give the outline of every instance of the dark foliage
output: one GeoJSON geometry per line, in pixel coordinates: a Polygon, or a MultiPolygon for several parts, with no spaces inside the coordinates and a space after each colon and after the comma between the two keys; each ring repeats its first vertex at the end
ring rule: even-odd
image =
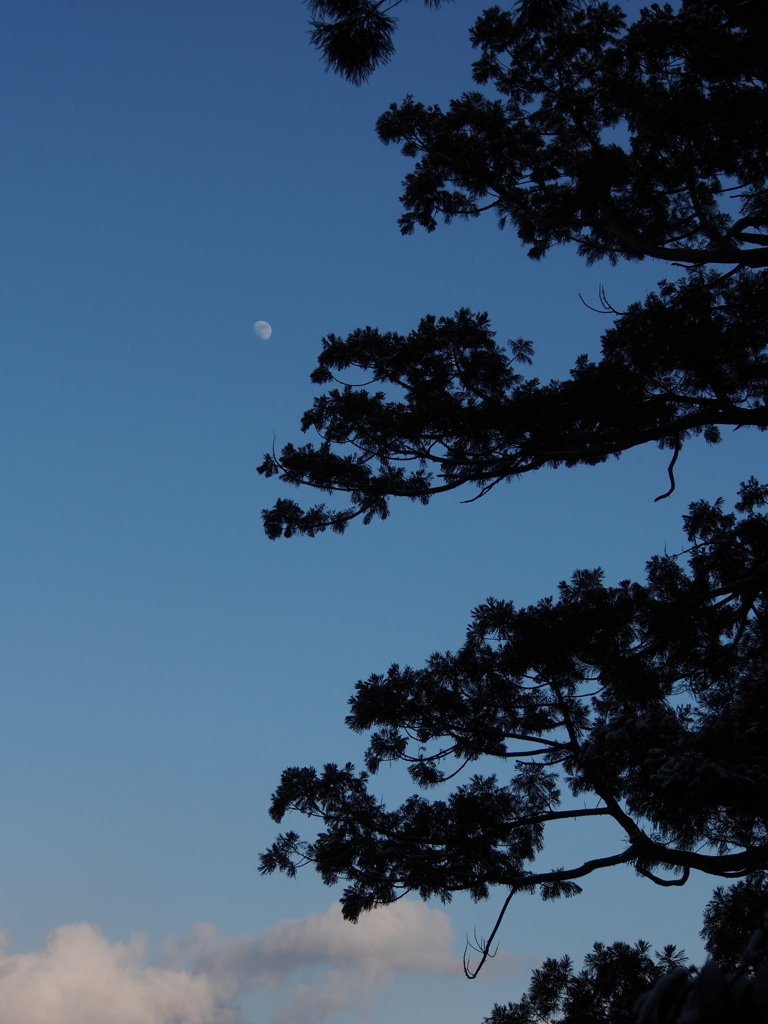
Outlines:
{"type": "Polygon", "coordinates": [[[641,940],[633,946],[620,941],[608,946],[597,942],[585,959],[583,969],[577,973],[570,958],[547,959],[541,967],[534,971],[528,991],[519,1002],[495,1006],[483,1024],[538,1024],[542,1021],[557,1021],[563,1024],[632,1024],[635,1020],[634,1008],[641,996],[673,971],[677,977],[688,977],[685,954],[672,946],[666,946],[662,953],[652,954],[649,944],[641,940]]]}
{"type": "MultiPolygon", "coordinates": [[[[704,915],[704,926],[701,933],[706,942],[706,948],[724,970],[733,972],[738,969],[744,952],[757,929],[768,923],[768,872],[760,871],[727,888],[717,887],[704,915]]],[[[754,948],[768,961],[768,934],[754,943],[754,948]]]]}
{"type": "MultiPolygon", "coordinates": [[[[302,507],[283,498],[263,517],[270,538],[344,529],[352,518],[387,517],[393,496],[427,503],[432,495],[470,485],[478,498],[499,483],[547,467],[594,465],[644,443],[665,448],[671,492],[678,453],[692,437],[716,444],[722,426],[768,428],[768,49],[763,0],[684,0],[676,6],[652,5],[629,25],[621,8],[607,3],[523,0],[511,11],[490,7],[472,28],[478,89],[443,110],[407,99],[379,119],[379,134],[417,162],[405,181],[403,231],[494,209],[500,223],[512,225],[535,259],[557,244],[573,242],[586,260],[658,258],[683,267],[683,276],[615,315],[596,362],[580,357],[567,380],[544,383],[522,372],[533,360],[531,341],[496,344],[487,315],[461,308],[453,317],[428,316],[406,336],[365,327],[346,337],[327,336],[312,380],[327,388],[301,421],[321,441],[268,454],[259,472],[345,498],[345,507],[302,507]]],[[[639,993],[656,985],[636,1006],[644,1024],[765,1019],[768,1002],[768,895],[768,487],[753,478],[743,484],[737,504],[694,502],[684,520],[685,552],[650,558],[645,581],[607,586],[599,569],[578,571],[559,593],[525,609],[492,598],[476,610],[459,651],[433,655],[422,669],[397,666],[357,684],[347,721],[352,731],[369,734],[363,772],[348,764],[285,770],[270,809],[275,822],[295,811],[315,820],[321,831],[311,841],[286,831],[261,858],[265,873],[313,864],[326,884],[344,882],[343,913],[350,919],[408,893],[449,901],[457,891],[481,901],[501,886],[508,900],[521,891],[537,891],[545,900],[576,895],[582,877],[620,863],[662,886],[683,885],[693,870],[737,883],[716,892],[705,914],[704,935],[714,959],[699,971],[682,967],[672,946],[654,961],[646,944],[596,946],[578,974],[568,959],[546,961],[522,1002],[494,1010],[487,1024],[527,1024],[559,1014],[569,1024],[630,1020],[639,993]],[[569,819],[575,829],[599,817],[614,824],[615,844],[564,866],[545,862],[547,825],[569,819]],[[418,792],[390,810],[369,783],[383,763],[404,765],[418,792]]],[[[391,55],[394,22],[383,5],[362,0],[317,1],[313,37],[329,64],[357,82],[391,55]]],[[[480,967],[491,951],[490,941],[479,943],[480,967]]]]}
{"type": "Polygon", "coordinates": [[[406,156],[418,158],[414,171],[406,179],[402,229],[408,233],[418,224],[432,231],[439,218],[470,217],[493,208],[501,225],[512,224],[535,259],[553,245],[573,240],[587,260],[652,257],[697,265],[713,263],[759,267],[768,266],[768,215],[765,140],[768,130],[768,48],[763,0],[685,0],[678,6],[652,4],[629,26],[621,6],[594,2],[549,18],[544,27],[512,12],[491,6],[477,21],[470,36],[480,55],[474,66],[474,78],[484,90],[465,94],[446,109],[426,107],[409,97],[380,118],[378,129],[383,141],[400,143],[406,156]]]}
{"type": "MultiPolygon", "coordinates": [[[[357,85],[366,80],[377,66],[388,63],[395,51],[392,39],[398,20],[389,12],[409,0],[305,0],[311,15],[311,42],[321,51],[327,69],[339,73],[357,85]]],[[[436,8],[451,0],[423,0],[425,6],[436,8]]]]}
{"type": "MultiPolygon", "coordinates": [[[[604,337],[603,359],[594,364],[581,359],[567,381],[526,380],[513,370],[513,361],[530,362],[532,343],[520,340],[505,348],[495,345],[487,316],[463,310],[450,318],[427,317],[406,337],[365,327],[344,339],[328,335],[313,380],[324,385],[359,369],[372,391],[353,379],[321,396],[303,418],[302,429],[319,431],[321,441],[266,454],[260,473],[344,497],[346,508],[310,507],[283,498],[263,515],[269,537],[343,530],[351,518],[386,517],[393,496],[421,501],[469,482],[482,490],[543,466],[592,464],[651,441],[675,453],[692,433],[714,442],[722,425],[766,427],[766,334],[768,291],[765,275],[751,272],[768,265],[768,48],[762,0],[686,0],[677,8],[653,5],[629,26],[622,8],[604,3],[554,4],[527,0],[508,12],[492,6],[475,24],[471,37],[480,54],[474,74],[484,91],[464,95],[445,111],[406,99],[379,120],[379,134],[418,162],[405,181],[403,231],[494,208],[501,224],[511,223],[535,259],[557,244],[574,241],[586,260],[658,258],[699,270],[630,307],[604,337]]],[[[330,19],[358,60],[373,67],[391,42],[363,45],[366,18],[389,18],[379,4],[356,0],[323,0],[310,6],[330,19]]],[[[315,36],[333,67],[332,46],[315,36]]]]}
{"type": "Polygon", "coordinates": [[[728,971],[714,959],[710,959],[701,969],[678,969],[665,976],[637,1001],[633,1019],[639,1024],[721,1024],[733,1022],[740,1024],[765,1024],[768,1019],[768,958],[766,954],[768,927],[764,926],[757,929],[744,949],[734,970],[728,971]]]}
{"type": "Polygon", "coordinates": [[[376,382],[376,390],[345,384],[317,398],[301,422],[304,430],[315,429],[322,439],[319,445],[285,446],[279,456],[269,453],[259,471],[287,482],[345,495],[350,505],[338,510],[319,504],[306,510],[284,498],[263,515],[268,536],[318,533],[330,527],[340,533],[354,517],[387,517],[389,498],[404,497],[426,503],[432,495],[469,484],[483,493],[499,483],[543,467],[593,465],[649,441],[675,453],[693,435],[715,444],[721,426],[768,427],[768,272],[739,272],[726,278],[702,271],[632,305],[604,335],[602,357],[597,363],[581,357],[567,381],[542,382],[522,375],[514,365],[531,361],[532,346],[521,339],[503,348],[495,342],[487,316],[460,309],[452,318],[427,317],[407,337],[370,328],[357,330],[345,339],[327,336],[312,380],[321,385],[356,370],[376,382]]]}
{"type": "MultiPolygon", "coordinates": [[[[711,958],[700,970],[687,965],[685,953],[670,945],[652,956],[649,944],[639,940],[634,946],[620,941],[608,946],[597,942],[584,961],[583,969],[577,973],[570,958],[548,959],[533,973],[529,989],[518,1002],[495,1006],[483,1024],[640,1024],[761,1024],[768,1020],[768,964],[766,956],[766,930],[759,927],[745,936],[739,956],[729,965],[711,958]]],[[[706,917],[721,929],[729,927],[723,913],[722,890],[717,890],[720,896],[708,904],[706,917]]],[[[745,918],[739,917],[736,930],[741,931],[745,918]]],[[[750,883],[738,883],[731,891],[739,890],[750,883]]],[[[748,917],[754,917],[753,907],[745,907],[748,917]]]]}
{"type": "Polygon", "coordinates": [[[600,570],[577,572],[558,597],[518,611],[510,602],[490,600],[475,611],[465,644],[456,654],[434,654],[423,669],[393,667],[358,684],[347,722],[355,732],[371,731],[364,772],[357,774],[351,765],[286,770],[270,810],[276,822],[292,809],[320,821],[325,830],[311,843],[290,832],[280,837],[263,859],[263,869],[293,872],[300,863],[312,862],[327,883],[348,882],[341,902],[348,918],[409,892],[448,900],[459,890],[483,900],[495,885],[514,891],[538,890],[544,899],[580,892],[577,880],[601,868],[625,862],[661,885],[682,884],[692,869],[723,877],[740,877],[768,867],[768,705],[765,700],[768,563],[768,489],[753,480],[744,486],[736,513],[702,502],[693,504],[684,525],[690,546],[686,559],[658,555],[648,563],[647,582],[605,586],[600,570]],[[541,868],[546,823],[566,818],[585,821],[598,816],[612,818],[618,828],[615,848],[582,863],[541,868]],[[466,768],[475,774],[439,800],[416,795],[390,811],[368,789],[368,775],[384,763],[401,762],[423,791],[444,784],[466,768]],[[500,775],[474,772],[495,759],[500,775]]]}

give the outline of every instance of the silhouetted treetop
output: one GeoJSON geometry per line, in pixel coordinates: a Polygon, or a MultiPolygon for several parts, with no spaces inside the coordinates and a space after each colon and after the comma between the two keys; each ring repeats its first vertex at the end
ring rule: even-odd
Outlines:
{"type": "MultiPolygon", "coordinates": [[[[407,98],[379,118],[378,129],[382,141],[400,143],[405,154],[418,162],[404,182],[402,230],[408,234],[417,224],[433,231],[439,218],[470,217],[493,208],[501,226],[511,223],[535,259],[553,245],[574,240],[588,261],[604,257],[638,259],[648,256],[695,265],[710,263],[768,267],[768,214],[765,139],[768,134],[768,51],[763,0],[685,0],[677,6],[652,4],[631,24],[620,6],[602,2],[571,3],[525,0],[509,9],[491,6],[476,21],[469,36],[479,54],[472,71],[481,91],[467,92],[444,109],[407,98]]],[[[392,54],[395,20],[388,12],[397,4],[364,0],[311,0],[313,42],[322,50],[327,64],[358,83],[392,54]]]]}
{"type": "MultiPolygon", "coordinates": [[[[724,969],[732,972],[737,970],[744,954],[756,930],[762,925],[768,925],[768,871],[759,871],[727,888],[718,886],[705,910],[704,923],[701,934],[706,941],[706,949],[724,969]]],[[[768,965],[768,929],[760,941],[762,958],[768,965]]],[[[765,999],[768,1004],[768,990],[765,999]]]]}
{"type": "MultiPolygon", "coordinates": [[[[388,63],[394,53],[392,38],[397,25],[397,18],[389,13],[409,0],[305,0],[311,15],[311,42],[321,51],[327,69],[339,73],[357,85],[366,80],[377,66],[388,63]]],[[[452,0],[423,0],[424,6],[437,8],[452,0]]]]}
{"type": "Polygon", "coordinates": [[[768,868],[768,705],[765,700],[768,552],[768,488],[752,480],[743,486],[736,512],[726,512],[720,503],[694,502],[684,523],[690,546],[685,559],[659,555],[648,563],[647,582],[605,586],[600,570],[577,572],[558,595],[518,611],[511,602],[491,599],[475,611],[464,646],[455,654],[434,654],[421,670],[396,666],[357,685],[347,723],[355,732],[371,732],[362,774],[348,765],[286,769],[270,809],[276,822],[293,810],[318,821],[323,830],[308,842],[292,831],[280,836],[262,859],[262,870],[294,872],[301,863],[312,863],[327,884],[347,882],[341,903],[347,918],[411,892],[447,900],[458,890],[483,900],[496,885],[511,891],[538,890],[545,900],[580,892],[578,881],[600,868],[625,863],[661,885],[682,885],[692,870],[736,879],[768,868]],[[588,860],[561,866],[542,863],[546,824],[558,820],[588,821],[599,816],[614,820],[618,840],[588,860]],[[416,794],[391,811],[369,787],[369,775],[383,764],[400,762],[420,789],[437,792],[433,799],[416,794]],[[449,781],[465,772],[475,773],[452,790],[449,781]]]}
{"type": "Polygon", "coordinates": [[[520,339],[502,348],[494,339],[487,315],[460,310],[452,317],[427,317],[407,336],[364,327],[344,338],[328,335],[312,377],[317,384],[341,383],[318,398],[302,419],[302,429],[318,432],[320,444],[286,445],[279,454],[268,452],[259,472],[344,497],[349,505],[337,510],[320,503],[306,510],[284,498],[263,515],[268,536],[313,535],[329,528],[341,532],[352,518],[387,517],[390,498],[403,497],[426,503],[432,495],[471,484],[481,495],[499,483],[543,467],[593,465],[650,441],[677,454],[687,438],[698,435],[715,444],[721,426],[768,426],[768,357],[767,353],[768,273],[739,272],[726,277],[703,271],[631,305],[604,335],[600,361],[579,358],[568,380],[545,383],[523,376],[516,367],[532,362],[532,343],[520,339]]]}
{"type": "Polygon", "coordinates": [[[593,2],[532,28],[528,20],[495,6],[484,12],[472,30],[472,42],[480,52],[473,75],[484,90],[464,94],[445,110],[406,99],[380,118],[377,129],[383,141],[400,143],[406,156],[418,159],[414,170],[406,177],[401,228],[407,234],[418,224],[433,231],[439,218],[470,217],[493,208],[501,226],[512,224],[532,257],[539,258],[553,245],[573,240],[586,260],[651,257],[692,265],[711,263],[768,267],[768,216],[765,139],[768,134],[768,52],[761,1],[683,0],[679,7],[651,5],[629,26],[620,6],[593,2]]]}
{"type": "MultiPolygon", "coordinates": [[[[407,98],[379,118],[378,134],[415,162],[404,183],[402,232],[493,210],[501,226],[511,225],[534,259],[556,244],[574,243],[585,261],[661,259],[681,275],[620,313],[603,300],[611,319],[597,359],[579,356],[567,379],[543,381],[532,375],[533,345],[528,339],[497,343],[487,314],[463,308],[451,316],[426,316],[407,334],[366,327],[325,338],[312,380],[323,389],[300,423],[319,439],[268,452],[258,472],[335,498],[306,508],[283,498],[263,514],[267,536],[312,535],[388,515],[393,497],[426,503],[437,493],[463,488],[471,501],[503,482],[546,467],[595,465],[645,443],[664,449],[660,499],[673,491],[676,460],[691,438],[717,444],[721,428],[768,428],[768,47],[764,0],[693,0],[651,5],[630,21],[620,6],[595,0],[522,0],[512,8],[489,7],[471,28],[476,88],[441,108],[407,98]]],[[[434,653],[420,669],[397,664],[358,683],[349,704],[348,727],[367,736],[363,771],[350,763],[285,769],[269,809],[275,822],[297,814],[312,820],[311,836],[285,830],[260,859],[264,874],[312,865],[327,885],[343,883],[342,910],[347,919],[411,893],[448,902],[458,892],[480,901],[502,889],[501,908],[491,935],[476,944],[480,964],[464,968],[473,977],[487,959],[511,898],[525,890],[548,900],[576,895],[592,873],[624,863],[659,886],[683,886],[693,871],[738,882],[716,892],[705,913],[703,934],[716,960],[689,970],[673,946],[654,960],[646,943],[596,945],[579,973],[568,958],[546,960],[522,1001],[495,1009],[485,1024],[615,1024],[638,1013],[641,1024],[766,1020],[768,1005],[768,750],[768,487],[753,477],[743,484],[733,512],[718,501],[695,501],[684,518],[685,550],[649,559],[644,582],[606,583],[601,569],[581,569],[552,596],[524,608],[492,597],[474,611],[464,642],[455,652],[434,653]],[[398,807],[385,804],[371,778],[384,765],[402,767],[415,789],[398,807]],[[566,824],[594,839],[588,855],[552,854],[547,840],[566,824]]],[[[358,83],[392,55],[396,0],[311,0],[314,40],[329,66],[358,83]]]]}
{"type": "Polygon", "coordinates": [[[483,1024],[623,1024],[764,1024],[768,1011],[768,933],[761,923],[766,901],[764,886],[754,876],[731,887],[726,896],[721,888],[706,907],[705,918],[720,934],[730,933],[728,942],[734,953],[724,960],[716,955],[700,969],[688,965],[685,953],[668,944],[661,953],[651,953],[650,944],[641,940],[632,945],[621,940],[610,945],[596,942],[578,972],[569,957],[549,958],[533,972],[529,988],[519,1001],[495,1006],[483,1024]],[[757,908],[747,900],[749,893],[762,897],[762,907],[757,908]],[[730,894],[739,895],[729,903],[730,894]]]}
{"type": "Polygon", "coordinates": [[[608,945],[596,941],[591,952],[585,956],[583,968],[577,972],[570,957],[549,958],[533,972],[529,989],[518,1002],[495,1006],[483,1024],[540,1024],[545,1021],[560,1024],[635,1024],[634,1008],[639,998],[651,987],[673,971],[687,976],[685,953],[672,945],[666,946],[661,953],[652,953],[649,943],[639,939],[634,945],[621,941],[608,945]]]}
{"type": "MultiPolygon", "coordinates": [[[[687,277],[632,305],[606,334],[600,361],[579,360],[566,382],[521,377],[513,363],[529,363],[533,346],[522,339],[504,348],[496,344],[486,315],[462,309],[452,317],[426,317],[406,336],[365,327],[344,338],[326,336],[314,380],[323,386],[338,382],[305,413],[301,428],[319,432],[320,441],[267,453],[259,472],[344,498],[343,508],[320,503],[306,509],[284,498],[263,515],[269,537],[344,529],[351,518],[387,517],[393,496],[427,502],[432,495],[470,484],[483,493],[500,482],[546,466],[592,465],[648,441],[670,450],[672,460],[692,434],[716,442],[720,426],[768,426],[765,353],[768,288],[761,268],[768,266],[768,51],[763,0],[683,0],[678,6],[652,5],[630,23],[620,6],[599,2],[558,3],[525,0],[510,10],[492,6],[476,21],[470,36],[479,53],[473,72],[481,90],[466,94],[443,110],[408,98],[380,118],[377,129],[384,142],[398,142],[416,165],[405,181],[403,231],[494,209],[501,225],[511,224],[536,259],[557,243],[575,242],[585,260],[658,258],[688,268],[687,277]]],[[[331,65],[358,79],[391,53],[392,5],[364,0],[313,0],[314,38],[331,65]]]]}

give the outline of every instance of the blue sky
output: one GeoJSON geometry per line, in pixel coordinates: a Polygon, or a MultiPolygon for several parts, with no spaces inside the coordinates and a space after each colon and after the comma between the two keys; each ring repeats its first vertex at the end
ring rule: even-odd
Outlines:
{"type": "MultiPolygon", "coordinates": [[[[398,507],[389,521],[335,536],[270,543],[261,532],[260,511],[284,490],[254,472],[266,449],[298,436],[298,420],[315,392],[308,380],[322,335],[369,324],[407,332],[425,313],[449,314],[461,305],[488,311],[500,337],[532,337],[540,376],[564,375],[578,352],[595,353],[607,320],[583,306],[603,284],[619,309],[670,271],[660,265],[586,269],[568,249],[535,264],[488,219],[402,239],[397,228],[399,183],[408,164],[374,137],[375,116],[407,92],[441,102],[469,85],[471,0],[437,13],[407,9],[397,59],[359,90],[325,73],[307,39],[306,12],[299,0],[27,0],[4,5],[0,60],[3,193],[1,398],[3,710],[0,722],[1,912],[11,987],[0,988],[1,1024],[76,1024],[91,1024],[153,1023],[161,1005],[188,1024],[374,1020],[480,1022],[495,1001],[516,997],[537,957],[584,952],[596,938],[677,942],[694,952],[707,883],[662,891],[621,869],[589,881],[580,899],[547,906],[526,897],[509,916],[496,966],[472,985],[455,973],[465,934],[490,928],[497,906],[406,907],[351,928],[328,911],[337,895],[308,873],[295,880],[257,875],[257,855],[274,837],[266,806],[283,766],[360,759],[361,741],[344,730],[345,703],[358,677],[459,645],[472,607],[491,594],[524,603],[548,594],[576,568],[602,565],[611,580],[640,575],[647,556],[681,547],[680,516],[693,498],[726,496],[757,467],[757,438],[739,435],[715,449],[692,445],[680,460],[677,491],[667,502],[652,502],[667,484],[665,455],[643,451],[594,470],[545,473],[466,506],[450,495],[428,507],[398,507]],[[250,326],[259,318],[273,324],[270,341],[255,339],[250,326]],[[60,963],[76,965],[57,989],[60,963]]],[[[591,851],[600,843],[591,827],[576,839],[565,829],[554,848],[591,851]]],[[[402,789],[385,772],[381,793],[402,789]]]]}

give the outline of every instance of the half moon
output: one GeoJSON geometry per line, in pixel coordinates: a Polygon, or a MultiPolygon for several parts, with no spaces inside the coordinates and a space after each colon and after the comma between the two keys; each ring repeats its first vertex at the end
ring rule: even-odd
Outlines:
{"type": "Polygon", "coordinates": [[[272,329],[269,323],[265,321],[259,320],[254,323],[253,328],[255,335],[261,339],[266,340],[270,338],[272,333],[272,329]]]}

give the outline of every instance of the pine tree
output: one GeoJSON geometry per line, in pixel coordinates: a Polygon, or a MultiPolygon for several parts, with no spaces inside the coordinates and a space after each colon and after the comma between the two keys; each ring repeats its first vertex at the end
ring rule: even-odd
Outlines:
{"type": "MultiPolygon", "coordinates": [[[[534,356],[531,341],[497,344],[487,314],[462,308],[453,317],[426,316],[407,336],[371,328],[325,337],[313,381],[326,388],[301,421],[322,440],[267,455],[259,472],[342,499],[305,508],[285,498],[263,514],[268,537],[343,532],[351,520],[388,516],[393,498],[428,502],[436,494],[469,487],[480,495],[525,473],[595,464],[645,443],[667,450],[670,494],[679,452],[698,438],[717,444],[721,427],[768,428],[768,43],[759,0],[689,0],[646,8],[633,20],[612,3],[522,0],[514,10],[487,9],[472,27],[477,89],[442,109],[407,98],[379,118],[378,134],[415,162],[403,189],[403,233],[492,212],[540,260],[552,246],[574,242],[585,261],[661,259],[678,276],[614,316],[597,361],[579,358],[567,380],[544,383],[527,374],[534,356]],[[354,390],[337,380],[351,368],[363,369],[374,384],[354,390]]],[[[393,667],[357,685],[347,722],[355,733],[370,733],[363,772],[349,764],[285,770],[270,811],[278,823],[291,810],[315,820],[322,831],[312,840],[286,831],[261,858],[264,873],[313,864],[327,885],[344,881],[343,912],[349,919],[409,892],[445,900],[460,891],[480,900],[504,890],[500,919],[515,893],[537,890],[544,899],[573,896],[584,876],[622,862],[658,885],[683,885],[692,872],[745,881],[716,894],[704,927],[715,962],[696,973],[661,959],[673,972],[640,1008],[645,1021],[682,1021],[708,984],[723,1006],[758,1016],[766,947],[746,909],[768,869],[768,488],[753,477],[743,484],[734,507],[694,500],[684,521],[685,552],[651,557],[644,581],[607,585],[599,571],[578,571],[556,596],[524,608],[493,599],[475,610],[463,645],[454,654],[434,654],[422,668],[393,667]],[[611,817],[623,839],[584,862],[541,868],[548,822],[611,817]],[[369,789],[370,775],[393,761],[405,766],[419,792],[392,810],[369,789]],[[741,920],[738,946],[725,942],[716,922],[741,920]]],[[[657,980],[658,968],[645,944],[598,946],[578,976],[567,961],[548,961],[524,1002],[490,1016],[488,1024],[520,1024],[561,1011],[568,1022],[622,1019],[607,1002],[604,1016],[578,1017],[576,1002],[624,964],[628,992],[657,980]]],[[[312,0],[313,39],[330,67],[359,83],[392,54],[396,22],[384,0],[312,0]]]]}

